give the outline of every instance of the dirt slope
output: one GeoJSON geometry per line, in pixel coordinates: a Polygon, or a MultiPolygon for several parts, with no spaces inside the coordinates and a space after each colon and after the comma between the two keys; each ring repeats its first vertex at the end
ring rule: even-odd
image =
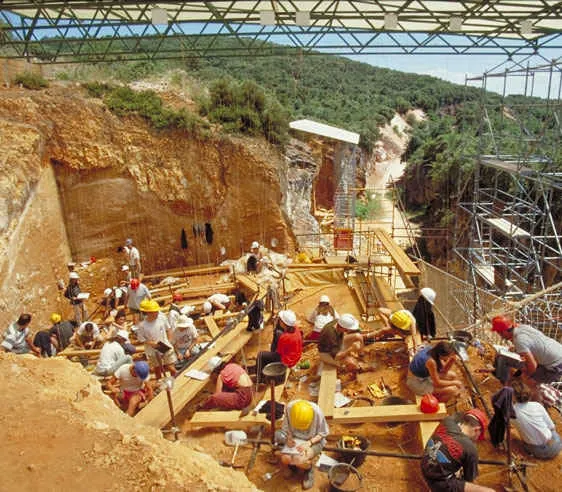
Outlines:
{"type": "Polygon", "coordinates": [[[188,448],[185,444],[166,441],[157,430],[140,425],[124,414],[102,393],[97,383],[80,366],[61,359],[40,359],[1,353],[0,358],[0,386],[2,390],[3,410],[0,414],[0,441],[2,445],[0,453],[0,491],[133,490],[190,490],[194,491],[207,490],[257,490],[242,473],[220,467],[211,457],[188,448]]]}

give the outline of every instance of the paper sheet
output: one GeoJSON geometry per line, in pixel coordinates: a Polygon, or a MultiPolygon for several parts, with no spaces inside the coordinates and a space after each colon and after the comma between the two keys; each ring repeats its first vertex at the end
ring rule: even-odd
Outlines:
{"type": "Polygon", "coordinates": [[[87,292],[83,292],[81,293],[80,293],[75,297],[79,300],[85,300],[89,299],[90,295],[91,294],[87,292]]]}
{"type": "Polygon", "coordinates": [[[286,445],[281,449],[281,453],[283,454],[294,455],[299,455],[302,453],[296,448],[299,446],[305,442],[307,442],[305,440],[294,438],[295,443],[295,447],[290,447],[286,445]]]}
{"type": "Polygon", "coordinates": [[[185,376],[188,377],[198,380],[202,381],[207,379],[209,378],[209,374],[203,371],[198,370],[194,369],[191,369],[185,373],[185,376]]]}
{"type": "Polygon", "coordinates": [[[336,408],[340,408],[346,405],[351,402],[351,399],[344,395],[344,394],[340,392],[336,392],[335,395],[334,401],[334,405],[336,408]]]}

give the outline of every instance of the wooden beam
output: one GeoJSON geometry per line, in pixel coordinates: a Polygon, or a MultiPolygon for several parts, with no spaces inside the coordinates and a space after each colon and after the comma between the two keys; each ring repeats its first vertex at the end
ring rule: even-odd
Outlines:
{"type": "Polygon", "coordinates": [[[445,405],[441,402],[438,412],[433,414],[427,414],[420,411],[418,405],[398,405],[363,407],[335,408],[333,417],[331,422],[335,424],[353,424],[370,422],[373,423],[398,422],[420,422],[434,420],[437,418],[444,418],[447,414],[445,405]]]}
{"type": "Polygon", "coordinates": [[[374,231],[376,236],[383,246],[388,252],[400,273],[402,277],[407,277],[411,275],[417,276],[421,274],[420,270],[418,268],[402,249],[392,238],[387,232],[382,229],[376,228],[374,231]]]}
{"type": "MultiPolygon", "coordinates": [[[[178,289],[174,292],[181,293],[184,298],[188,297],[192,297],[209,296],[217,292],[224,292],[231,291],[236,288],[236,284],[232,282],[228,282],[224,283],[221,283],[214,285],[199,287],[195,287],[178,289]]],[[[153,297],[153,300],[157,301],[166,300],[171,300],[172,296],[169,292],[167,295],[153,297]]]]}
{"type": "Polygon", "coordinates": [[[328,419],[332,418],[335,410],[334,405],[334,398],[336,391],[337,371],[336,367],[324,364],[321,375],[321,377],[318,398],[318,405],[324,414],[324,416],[328,419]]]}
{"type": "Polygon", "coordinates": [[[239,286],[249,290],[252,295],[259,291],[259,285],[257,281],[249,276],[250,275],[237,275],[236,277],[237,283],[238,281],[239,286]]]}
{"type": "Polygon", "coordinates": [[[372,279],[372,285],[374,289],[376,296],[380,306],[385,307],[393,311],[403,309],[403,305],[397,298],[394,291],[387,281],[381,277],[375,276],[372,279]]]}
{"type": "Polygon", "coordinates": [[[362,314],[367,314],[368,308],[360,287],[359,283],[356,277],[350,277],[350,289],[352,293],[356,298],[359,304],[362,314]]]}
{"type": "Polygon", "coordinates": [[[143,280],[147,280],[161,278],[168,276],[186,277],[196,275],[200,275],[220,273],[230,273],[231,271],[229,266],[200,266],[191,268],[167,270],[158,272],[148,275],[143,275],[143,280]]]}
{"type": "MultiPolygon", "coordinates": [[[[58,353],[57,352],[57,356],[72,357],[76,356],[97,357],[101,353],[101,349],[72,349],[68,348],[58,353]]],[[[137,345],[135,353],[144,352],[144,345],[137,345]]]]}
{"type": "Polygon", "coordinates": [[[204,319],[206,325],[209,332],[214,339],[218,334],[219,334],[220,330],[216,322],[213,317],[214,316],[205,316],[204,319]]]}
{"type": "MultiPolygon", "coordinates": [[[[192,364],[189,368],[203,371],[212,357],[224,353],[222,357],[223,361],[228,361],[250,340],[255,332],[246,332],[247,319],[241,321],[237,326],[217,339],[213,348],[209,349],[192,364]]],[[[161,428],[170,421],[170,417],[166,394],[163,390],[134,417],[139,422],[161,428]]],[[[208,380],[200,381],[186,377],[183,372],[175,381],[171,396],[175,412],[179,413],[207,384],[208,380]]]]}

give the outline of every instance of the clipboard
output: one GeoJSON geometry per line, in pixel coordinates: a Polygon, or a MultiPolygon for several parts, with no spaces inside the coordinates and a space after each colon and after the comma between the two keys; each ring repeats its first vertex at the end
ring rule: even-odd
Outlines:
{"type": "Polygon", "coordinates": [[[173,348],[161,341],[159,341],[155,348],[160,352],[163,354],[165,354],[170,350],[173,348]]]}

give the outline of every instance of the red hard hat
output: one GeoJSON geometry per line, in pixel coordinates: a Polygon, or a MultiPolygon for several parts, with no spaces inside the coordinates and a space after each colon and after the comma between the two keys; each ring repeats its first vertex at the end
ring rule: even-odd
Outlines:
{"type": "Polygon", "coordinates": [[[174,303],[175,302],[181,302],[183,299],[183,295],[180,293],[174,293],[172,297],[174,303]]]}
{"type": "Polygon", "coordinates": [[[512,320],[505,316],[501,315],[499,316],[495,316],[492,320],[492,331],[497,332],[503,332],[508,330],[514,327],[514,324],[512,320]]]}
{"type": "Polygon", "coordinates": [[[483,440],[485,436],[485,432],[488,426],[488,420],[487,416],[483,411],[478,408],[474,408],[467,411],[464,415],[469,415],[475,418],[479,421],[481,427],[481,431],[478,440],[483,440]]]}
{"type": "Polygon", "coordinates": [[[96,257],[95,256],[91,256],[90,258],[90,262],[93,263],[97,262],[96,261],[96,257]]]}
{"type": "Polygon", "coordinates": [[[133,278],[132,280],[131,278],[130,285],[131,289],[134,290],[138,289],[140,283],[139,279],[135,278],[133,278]]]}
{"type": "Polygon", "coordinates": [[[437,413],[439,409],[439,401],[433,394],[429,393],[423,396],[421,400],[420,407],[421,412],[426,413],[437,413]]]}

